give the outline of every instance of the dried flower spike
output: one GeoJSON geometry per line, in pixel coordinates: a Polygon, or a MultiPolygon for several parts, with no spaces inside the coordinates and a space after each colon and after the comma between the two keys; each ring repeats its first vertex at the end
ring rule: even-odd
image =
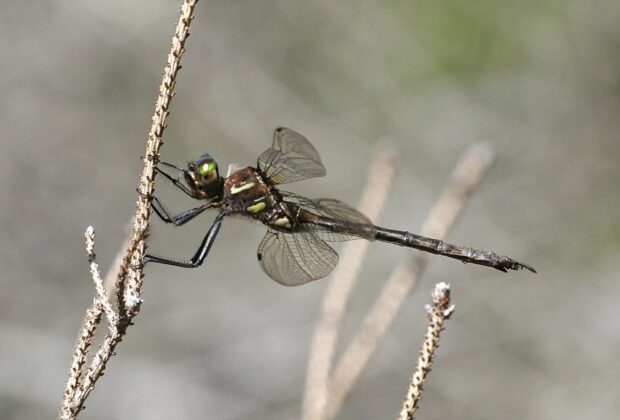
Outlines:
{"type": "Polygon", "coordinates": [[[424,383],[433,363],[435,352],[439,346],[440,334],[443,329],[443,324],[450,316],[453,313],[455,306],[450,304],[450,285],[442,282],[437,284],[432,294],[432,305],[425,305],[430,323],[427,329],[424,341],[422,345],[415,369],[413,372],[410,384],[401,409],[399,420],[413,420],[421,398],[424,383]]]}

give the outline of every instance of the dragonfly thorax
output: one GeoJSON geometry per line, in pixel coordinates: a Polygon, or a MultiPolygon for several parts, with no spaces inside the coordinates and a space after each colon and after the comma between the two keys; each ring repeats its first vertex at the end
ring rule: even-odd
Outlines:
{"type": "Polygon", "coordinates": [[[300,208],[294,204],[284,201],[277,189],[266,180],[258,168],[247,167],[233,173],[224,181],[224,200],[226,208],[232,213],[239,214],[260,221],[274,230],[289,233],[293,233],[297,227],[296,221],[300,208]]]}

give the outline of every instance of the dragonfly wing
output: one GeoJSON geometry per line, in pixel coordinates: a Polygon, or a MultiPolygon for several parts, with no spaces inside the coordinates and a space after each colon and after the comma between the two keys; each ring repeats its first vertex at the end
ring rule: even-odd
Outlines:
{"type": "Polygon", "coordinates": [[[317,199],[315,201],[320,209],[328,216],[336,219],[348,221],[354,223],[371,224],[371,221],[363,214],[351,206],[341,201],[334,199],[317,199]]]}
{"type": "MultiPolygon", "coordinates": [[[[353,225],[362,225],[366,226],[372,224],[370,220],[363,214],[356,209],[347,204],[335,199],[319,199],[315,200],[318,207],[323,215],[336,220],[348,222],[353,225]]],[[[317,235],[324,240],[332,242],[353,240],[361,238],[361,235],[356,235],[348,233],[340,233],[322,229],[324,230],[316,230],[317,235]]]]}
{"type": "Polygon", "coordinates": [[[338,254],[324,241],[311,232],[302,232],[290,234],[269,229],[258,248],[258,257],[259,263],[265,272],[275,281],[286,286],[296,286],[325,277],[334,269],[338,261],[338,254]]]}
{"type": "MultiPolygon", "coordinates": [[[[290,192],[282,191],[281,192],[286,201],[293,202],[309,212],[353,225],[372,225],[371,221],[363,214],[351,206],[341,201],[334,199],[310,199],[290,192]]],[[[345,241],[359,239],[362,235],[356,235],[349,233],[343,233],[330,231],[320,226],[314,225],[305,225],[304,228],[315,232],[320,238],[326,241],[333,242],[345,241]]]]}
{"type": "Polygon", "coordinates": [[[312,178],[324,176],[326,171],[321,161],[319,154],[309,141],[302,135],[291,129],[280,127],[275,130],[273,143],[271,148],[267,149],[258,159],[258,166],[266,177],[274,184],[282,184],[294,182],[312,178]]]}

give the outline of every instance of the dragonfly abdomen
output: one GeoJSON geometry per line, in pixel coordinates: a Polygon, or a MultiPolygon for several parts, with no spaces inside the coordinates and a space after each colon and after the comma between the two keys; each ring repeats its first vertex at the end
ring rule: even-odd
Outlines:
{"type": "MultiPolygon", "coordinates": [[[[360,238],[371,241],[375,241],[376,231],[376,226],[366,223],[356,223],[320,216],[310,212],[302,210],[297,218],[300,228],[320,232],[336,234],[340,238],[336,241],[360,238]]],[[[325,239],[329,241],[334,239],[325,239]]]]}
{"type": "Polygon", "coordinates": [[[460,246],[447,243],[440,240],[413,234],[409,232],[389,229],[375,226],[376,233],[375,238],[380,241],[391,243],[457,259],[465,263],[471,263],[491,267],[504,272],[511,270],[518,270],[524,268],[530,271],[535,272],[534,268],[524,263],[519,262],[509,257],[499,255],[491,251],[478,250],[473,248],[460,246]]]}

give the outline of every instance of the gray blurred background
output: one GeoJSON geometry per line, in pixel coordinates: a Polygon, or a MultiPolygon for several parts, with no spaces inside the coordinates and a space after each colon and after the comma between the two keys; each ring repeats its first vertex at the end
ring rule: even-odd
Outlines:
{"type": "MultiPolygon", "coordinates": [[[[272,130],[282,124],[304,133],[320,152],[329,175],[290,188],[312,197],[336,197],[355,205],[379,149],[393,146],[399,153],[398,173],[380,224],[417,231],[459,157],[473,143],[483,141],[493,146],[499,158],[448,239],[455,243],[495,250],[533,264],[540,273],[501,273],[436,257],[395,321],[339,419],[390,419],[398,412],[426,325],[424,306],[435,282],[450,281],[457,310],[447,329],[423,398],[420,419],[615,419],[620,408],[620,317],[616,308],[620,291],[620,191],[620,5],[617,0],[457,1],[359,1],[200,1],[162,149],[165,160],[182,163],[207,151],[218,157],[223,168],[232,162],[250,165],[271,142],[272,130]]],[[[0,420],[54,418],[57,414],[77,330],[94,293],[83,245],[83,233],[88,224],[96,227],[99,261],[105,270],[120,247],[133,208],[144,140],[180,1],[3,1],[0,13],[0,119],[2,142],[0,157],[0,420]]],[[[327,279],[297,288],[285,288],[266,278],[254,256],[265,228],[242,220],[226,221],[206,266],[194,271],[161,266],[148,266],[143,308],[82,414],[83,419],[298,419],[309,345],[327,279]]],[[[410,251],[374,243],[349,311],[340,352],[391,271],[410,251]]],[[[192,254],[213,217],[210,213],[181,230],[155,222],[150,250],[183,258],[192,254]]],[[[157,191],[177,211],[193,204],[160,178],[157,191]]]]}

